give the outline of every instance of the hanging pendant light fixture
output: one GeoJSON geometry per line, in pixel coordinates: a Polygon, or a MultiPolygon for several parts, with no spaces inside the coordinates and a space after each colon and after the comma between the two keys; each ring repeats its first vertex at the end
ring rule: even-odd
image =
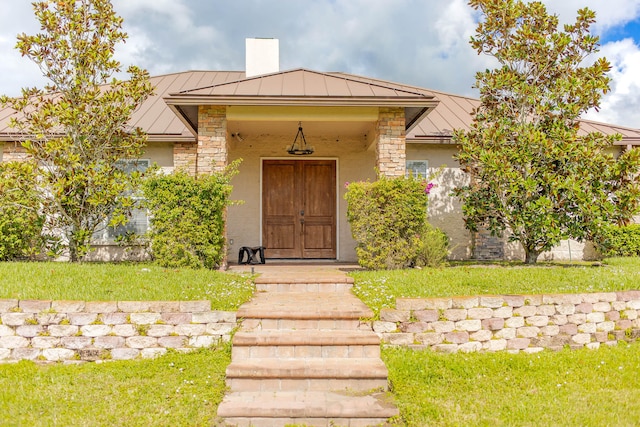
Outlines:
{"type": "Polygon", "coordinates": [[[304,135],[302,126],[300,121],[298,127],[298,131],[295,138],[293,143],[287,152],[292,155],[309,155],[314,152],[314,148],[306,145],[307,143],[304,135]]]}

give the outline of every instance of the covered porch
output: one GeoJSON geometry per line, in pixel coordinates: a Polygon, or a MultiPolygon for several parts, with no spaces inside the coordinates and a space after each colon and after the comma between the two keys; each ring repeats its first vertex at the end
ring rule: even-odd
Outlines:
{"type": "Polygon", "coordinates": [[[406,168],[406,133],[438,103],[432,94],[339,74],[320,73],[301,69],[270,74],[171,95],[164,99],[197,137],[197,145],[185,165],[192,174],[199,174],[222,170],[233,161],[241,159],[239,173],[233,180],[232,199],[242,202],[229,208],[226,234],[231,261],[241,246],[265,246],[267,259],[317,259],[356,262],[355,247],[346,217],[345,183],[360,180],[375,180],[377,173],[387,176],[404,176],[406,168]],[[288,152],[294,142],[300,143],[299,126],[304,135],[309,153],[305,155],[293,155],[288,152]]]}

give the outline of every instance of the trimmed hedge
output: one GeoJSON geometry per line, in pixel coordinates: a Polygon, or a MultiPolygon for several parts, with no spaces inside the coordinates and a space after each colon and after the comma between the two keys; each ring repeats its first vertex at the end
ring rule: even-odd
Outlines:
{"type": "Polygon", "coordinates": [[[382,177],[376,182],[356,182],[348,184],[345,198],[348,204],[347,217],[351,227],[352,235],[357,243],[356,251],[360,265],[369,269],[394,269],[427,266],[437,266],[443,263],[448,253],[448,238],[443,232],[432,227],[427,221],[427,210],[428,194],[433,185],[414,178],[392,178],[382,177]]]}
{"type": "Polygon", "coordinates": [[[600,253],[605,257],[619,257],[640,256],[640,224],[633,224],[624,226],[609,226],[601,230],[595,241],[596,246],[600,253]]]}
{"type": "Polygon", "coordinates": [[[232,190],[230,180],[237,170],[237,163],[233,163],[224,172],[194,177],[181,170],[169,175],[157,175],[144,182],[143,187],[147,207],[150,211],[151,229],[149,233],[152,255],[157,263],[165,267],[218,268],[223,260],[226,248],[224,233],[226,208],[231,202],[229,197],[232,190]]]}

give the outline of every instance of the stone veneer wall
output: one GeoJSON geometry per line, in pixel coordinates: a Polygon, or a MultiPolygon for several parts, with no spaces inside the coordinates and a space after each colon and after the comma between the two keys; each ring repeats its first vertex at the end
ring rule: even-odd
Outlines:
{"type": "Polygon", "coordinates": [[[226,110],[226,106],[199,106],[198,117],[198,132],[197,155],[196,174],[205,174],[217,171],[221,171],[227,166],[228,156],[227,127],[226,110]]]}
{"type": "Polygon", "coordinates": [[[406,144],[405,117],[403,108],[385,108],[381,107],[379,111],[379,118],[377,123],[376,162],[376,167],[381,175],[391,177],[404,176],[406,169],[406,144]]]}
{"type": "Polygon", "coordinates": [[[150,302],[138,301],[100,302],[0,299],[0,363],[24,359],[46,361],[71,361],[121,360],[153,357],[164,354],[170,348],[185,351],[210,346],[220,341],[229,341],[236,324],[236,312],[211,311],[211,301],[156,301],[150,302]]]}
{"type": "Polygon", "coordinates": [[[177,170],[185,170],[189,175],[194,176],[196,175],[197,151],[197,144],[192,142],[175,142],[173,149],[173,158],[174,168],[177,170]]]}
{"type": "Polygon", "coordinates": [[[386,344],[411,346],[445,352],[470,351],[487,351],[536,352],[545,349],[557,350],[567,346],[573,349],[582,348],[597,348],[602,344],[614,344],[621,340],[630,341],[640,338],[640,291],[577,294],[482,296],[447,298],[413,299],[397,299],[395,309],[382,309],[379,321],[374,321],[374,329],[386,344]]]}

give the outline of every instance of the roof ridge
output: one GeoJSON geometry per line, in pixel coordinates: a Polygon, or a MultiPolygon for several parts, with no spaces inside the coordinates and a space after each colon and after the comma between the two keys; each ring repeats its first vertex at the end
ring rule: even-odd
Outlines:
{"type": "Polygon", "coordinates": [[[395,88],[391,88],[387,85],[376,83],[366,82],[356,79],[359,78],[370,80],[374,80],[380,82],[390,83],[398,86],[402,86],[409,87],[415,89],[425,89],[416,86],[406,85],[380,79],[367,78],[367,77],[349,73],[341,72],[314,72],[316,73],[325,75],[330,76],[335,78],[340,77],[346,80],[352,81],[358,83],[363,83],[371,85],[378,87],[389,89],[396,91],[400,91],[417,95],[425,96],[423,95],[425,94],[418,91],[413,91],[402,89],[395,88]]]}
{"type": "Polygon", "coordinates": [[[180,94],[186,94],[190,92],[217,87],[244,82],[247,82],[253,80],[260,79],[280,74],[284,74],[289,73],[295,71],[310,71],[303,68],[292,69],[264,74],[263,74],[225,82],[186,90],[178,92],[180,94]]]}
{"type": "MultiPolygon", "coordinates": [[[[187,94],[191,92],[225,86],[227,85],[238,84],[254,80],[267,78],[272,76],[290,74],[296,72],[302,72],[314,74],[326,77],[342,79],[348,81],[360,84],[364,84],[381,88],[388,89],[398,92],[402,92],[414,95],[425,96],[424,91],[415,91],[394,87],[390,87],[384,84],[359,80],[356,75],[351,75],[344,73],[339,73],[321,72],[301,67],[291,69],[243,78],[237,80],[229,81],[217,84],[200,87],[177,92],[177,94],[187,94]]],[[[393,85],[402,86],[406,86],[408,85],[395,84],[393,85]]],[[[380,82],[384,82],[384,80],[377,80],[380,82]]],[[[363,75],[361,79],[366,79],[363,75]]]]}
{"type": "Polygon", "coordinates": [[[353,81],[359,81],[355,79],[359,78],[367,80],[380,82],[406,87],[417,90],[431,92],[438,92],[434,90],[415,85],[402,83],[394,81],[377,78],[363,76],[351,73],[336,71],[338,72],[329,72],[326,74],[345,76],[353,77],[353,81]]]}

